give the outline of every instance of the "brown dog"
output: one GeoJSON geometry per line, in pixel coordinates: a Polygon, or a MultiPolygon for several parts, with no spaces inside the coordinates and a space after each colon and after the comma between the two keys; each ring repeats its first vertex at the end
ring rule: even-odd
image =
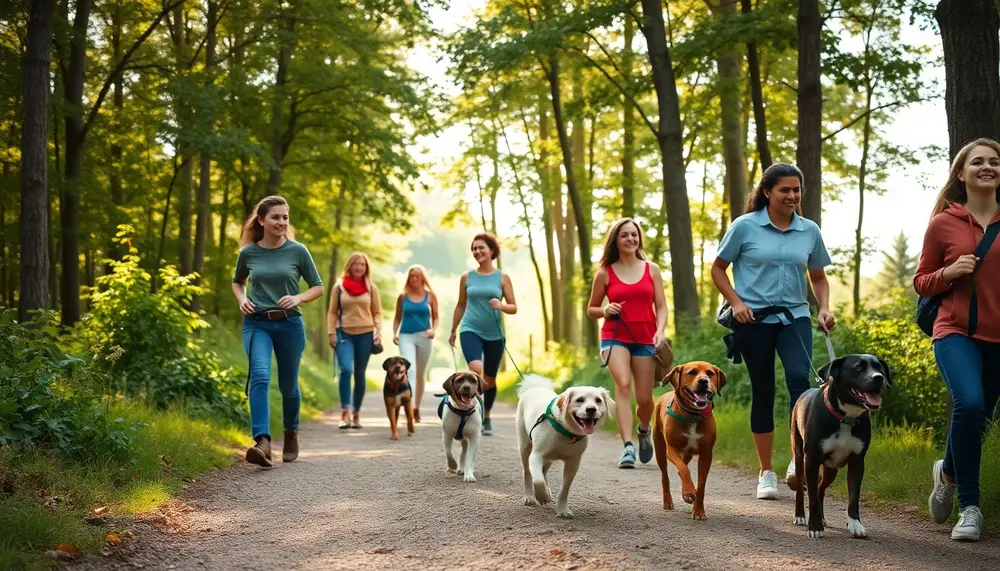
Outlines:
{"type": "Polygon", "coordinates": [[[718,367],[706,362],[696,361],[677,366],[664,379],[657,381],[658,385],[672,384],[674,391],[661,395],[655,406],[656,429],[654,433],[654,451],[661,474],[664,509],[673,510],[673,505],[667,471],[668,459],[676,467],[682,486],[682,495],[685,502],[692,504],[692,517],[696,520],[705,520],[704,497],[707,478],[712,461],[717,432],[716,422],[712,414],[712,399],[716,393],[720,393],[726,381],[726,376],[718,367]],[[688,464],[694,455],[699,456],[698,469],[698,488],[694,486],[688,464]]]}
{"type": "Polygon", "coordinates": [[[394,356],[386,359],[383,363],[383,369],[387,371],[383,389],[383,396],[390,425],[392,440],[398,440],[398,421],[400,408],[404,408],[406,417],[408,437],[415,433],[414,422],[414,412],[411,387],[408,381],[407,371],[410,365],[407,359],[399,356],[394,356]]]}

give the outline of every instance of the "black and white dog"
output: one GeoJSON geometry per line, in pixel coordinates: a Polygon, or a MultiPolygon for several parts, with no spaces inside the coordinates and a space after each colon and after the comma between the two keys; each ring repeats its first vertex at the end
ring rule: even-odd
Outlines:
{"type": "Polygon", "coordinates": [[[808,537],[823,538],[826,524],[823,509],[825,491],[833,483],[839,468],[847,466],[849,501],[847,509],[847,529],[853,538],[866,538],[868,534],[860,520],[859,506],[865,458],[871,439],[871,421],[867,412],[881,407],[882,393],[892,384],[889,369],[884,360],[868,354],[853,354],[837,358],[818,372],[826,381],[821,387],[809,389],[797,401],[792,411],[790,434],[796,474],[786,481],[795,492],[795,525],[808,525],[808,537]],[[809,515],[807,523],[803,494],[808,492],[809,515]]]}

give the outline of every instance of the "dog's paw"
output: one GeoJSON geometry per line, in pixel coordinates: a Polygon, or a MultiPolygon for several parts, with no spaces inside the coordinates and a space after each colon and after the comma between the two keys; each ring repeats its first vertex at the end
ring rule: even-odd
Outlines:
{"type": "Polygon", "coordinates": [[[805,516],[799,517],[798,516],[794,518],[794,525],[799,526],[803,526],[807,525],[807,520],[805,516]]]}
{"type": "Polygon", "coordinates": [[[672,510],[674,509],[674,505],[672,499],[673,498],[666,498],[663,503],[663,509],[666,510],[672,510]]]}
{"type": "Polygon", "coordinates": [[[695,502],[696,498],[696,494],[693,492],[683,493],[683,501],[689,504],[693,504],[695,502]]]}
{"type": "Polygon", "coordinates": [[[457,473],[458,469],[458,465],[457,461],[453,458],[448,458],[447,463],[448,471],[451,473],[457,473]]]}
{"type": "Polygon", "coordinates": [[[847,523],[847,530],[852,538],[863,539],[868,538],[868,533],[861,521],[852,518],[848,518],[847,523]]]}
{"type": "Polygon", "coordinates": [[[692,519],[696,521],[705,521],[708,519],[707,516],[704,511],[699,512],[693,511],[692,514],[692,519]]]}
{"type": "Polygon", "coordinates": [[[468,472],[463,475],[463,481],[468,483],[472,483],[476,482],[476,478],[472,472],[468,472]]]}
{"type": "Polygon", "coordinates": [[[557,510],[557,514],[558,518],[563,519],[573,519],[574,515],[571,509],[566,506],[557,510]]]}
{"type": "Polygon", "coordinates": [[[525,495],[523,499],[523,501],[524,505],[529,506],[536,506],[539,504],[538,503],[534,496],[530,495],[525,495]]]}
{"type": "Polygon", "coordinates": [[[398,434],[391,434],[389,439],[395,441],[399,439],[399,438],[398,434]]]}
{"type": "Polygon", "coordinates": [[[535,497],[539,504],[548,504],[551,500],[551,495],[549,494],[548,487],[544,482],[539,482],[534,484],[534,491],[535,497]]]}
{"type": "Polygon", "coordinates": [[[408,437],[412,437],[414,435],[414,431],[408,431],[407,435],[408,437]]]}
{"type": "Polygon", "coordinates": [[[824,530],[809,530],[808,533],[808,537],[814,539],[824,538],[825,534],[824,530]]]}

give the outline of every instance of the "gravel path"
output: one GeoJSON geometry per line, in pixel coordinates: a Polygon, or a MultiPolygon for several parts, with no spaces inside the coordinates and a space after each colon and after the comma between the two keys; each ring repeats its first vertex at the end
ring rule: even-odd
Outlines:
{"type": "MultiPolygon", "coordinates": [[[[836,498],[827,500],[828,536],[823,540],[809,540],[803,528],[793,526],[793,497],[782,484],[779,501],[754,500],[755,481],[740,471],[716,465],[711,473],[706,501],[708,522],[694,522],[680,496],[675,470],[669,468],[676,510],[668,513],[661,508],[660,475],[654,461],[630,471],[615,468],[620,446],[616,438],[606,433],[593,436],[569,499],[576,519],[559,521],[552,506],[524,507],[512,407],[498,403],[494,413],[495,436],[483,438],[474,484],[464,484],[457,475],[446,474],[434,398],[425,401],[415,437],[391,441],[379,393],[368,395],[364,430],[338,430],[339,414],[308,424],[301,431],[302,453],[297,461],[265,471],[245,464],[210,474],[192,485],[185,497],[151,519],[155,525],[134,524],[137,535],[119,555],[89,558],[72,569],[367,569],[377,565],[395,569],[698,569],[741,570],[809,569],[1000,570],[1000,544],[995,534],[977,545],[950,542],[949,528],[909,515],[875,517],[862,515],[873,538],[853,541],[844,533],[844,503],[836,498]]],[[[553,490],[558,491],[561,464],[555,464],[553,490]]]]}

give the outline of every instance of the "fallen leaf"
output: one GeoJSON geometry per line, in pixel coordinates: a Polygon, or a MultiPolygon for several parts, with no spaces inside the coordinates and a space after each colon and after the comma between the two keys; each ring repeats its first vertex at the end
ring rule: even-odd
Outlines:
{"type": "Polygon", "coordinates": [[[552,549],[550,553],[554,556],[559,556],[563,555],[563,552],[561,550],[557,549],[552,549]]]}
{"type": "Polygon", "coordinates": [[[101,506],[103,507],[99,507],[92,509],[91,513],[94,515],[102,515],[108,511],[110,507],[106,506],[101,506]]]}
{"type": "Polygon", "coordinates": [[[115,532],[110,532],[105,536],[105,540],[109,543],[114,544],[121,544],[122,540],[120,536],[115,532]]]}
{"type": "Polygon", "coordinates": [[[81,551],[76,545],[67,542],[58,546],[55,552],[58,559],[75,559],[81,555],[81,551]]]}
{"type": "Polygon", "coordinates": [[[165,469],[169,471],[170,470],[172,466],[172,462],[169,460],[163,455],[159,455],[159,459],[165,468],[165,469]]]}

